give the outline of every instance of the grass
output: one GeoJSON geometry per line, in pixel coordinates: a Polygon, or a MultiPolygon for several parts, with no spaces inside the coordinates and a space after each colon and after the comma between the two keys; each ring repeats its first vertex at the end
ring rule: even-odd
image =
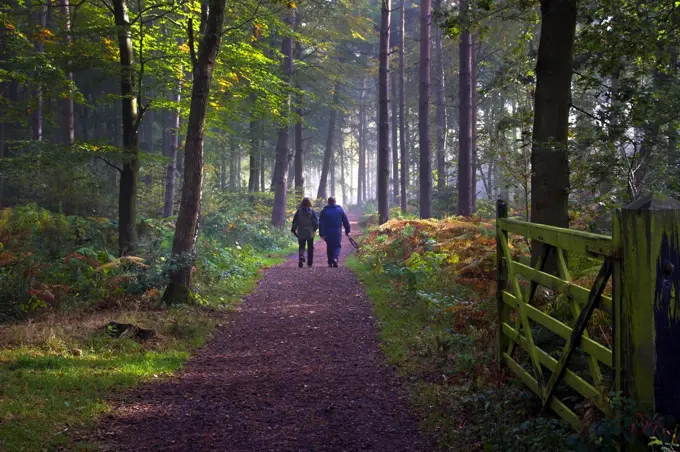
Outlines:
{"type": "MultiPolygon", "coordinates": [[[[29,322],[0,327],[0,450],[4,452],[43,450],[52,450],[59,448],[97,449],[97,445],[79,441],[102,415],[112,409],[107,401],[111,396],[141,383],[165,377],[180,369],[190,356],[191,351],[207,342],[219,320],[213,311],[195,306],[145,311],[124,310],[52,316],[39,322],[29,322]],[[102,327],[112,320],[154,329],[158,336],[147,343],[139,343],[129,339],[115,339],[108,337],[102,327]]],[[[234,307],[238,299],[255,288],[261,272],[239,284],[237,293],[225,300],[219,300],[214,305],[224,308],[234,307]]],[[[290,250],[267,255],[264,261],[265,266],[273,266],[284,261],[290,250]]]]}
{"type": "MultiPolygon", "coordinates": [[[[421,430],[436,442],[439,449],[455,451],[502,450],[547,450],[535,447],[546,445],[556,451],[562,450],[565,432],[564,425],[553,419],[541,417],[539,401],[505,372],[499,372],[495,365],[493,349],[494,336],[487,328],[466,324],[463,329],[453,328],[456,321],[454,314],[431,306],[406,291],[397,279],[376,271],[352,255],[346,264],[360,278],[371,301],[380,327],[379,340],[388,362],[397,367],[402,377],[409,383],[412,405],[421,421],[421,430]]],[[[450,292],[463,298],[471,296],[467,287],[450,287],[450,292]]]]}

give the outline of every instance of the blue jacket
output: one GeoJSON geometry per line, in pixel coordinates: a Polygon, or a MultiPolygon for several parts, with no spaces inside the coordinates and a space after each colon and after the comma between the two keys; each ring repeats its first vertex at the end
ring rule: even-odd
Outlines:
{"type": "Polygon", "coordinates": [[[319,219],[319,235],[333,242],[337,240],[339,243],[341,237],[342,228],[344,225],[345,233],[349,234],[351,230],[349,221],[341,206],[337,205],[328,205],[321,211],[319,219]]]}

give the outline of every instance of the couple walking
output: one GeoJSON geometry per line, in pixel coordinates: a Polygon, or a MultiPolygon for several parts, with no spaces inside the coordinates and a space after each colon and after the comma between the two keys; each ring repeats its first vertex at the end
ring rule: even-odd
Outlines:
{"type": "Polygon", "coordinates": [[[312,208],[312,204],[308,198],[303,199],[299,208],[294,216],[291,231],[298,238],[299,246],[299,261],[298,266],[302,268],[305,261],[305,247],[307,251],[307,266],[312,268],[314,252],[314,239],[317,228],[321,237],[326,242],[328,263],[328,267],[337,267],[341,248],[343,226],[347,236],[350,232],[350,223],[344,211],[336,202],[335,197],[328,197],[328,203],[323,209],[318,217],[312,208]]]}

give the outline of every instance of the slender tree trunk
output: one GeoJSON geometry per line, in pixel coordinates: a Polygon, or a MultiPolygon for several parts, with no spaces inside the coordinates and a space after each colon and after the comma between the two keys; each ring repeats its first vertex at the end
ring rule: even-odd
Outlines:
{"type": "MultiPolygon", "coordinates": [[[[71,89],[69,86],[69,92],[67,96],[61,100],[61,110],[63,133],[63,143],[67,145],[73,145],[75,138],[74,103],[71,89]]],[[[71,45],[72,41],[71,30],[70,5],[68,0],[60,0],[60,9],[64,20],[65,42],[67,48],[67,52],[71,53],[71,45]]],[[[116,10],[116,4],[120,10],[122,6],[125,10],[125,16],[127,16],[127,0],[113,0],[114,10],[116,10]]],[[[71,61],[67,61],[66,79],[70,86],[73,82],[73,74],[70,69],[71,61]]],[[[119,44],[121,48],[121,64],[123,64],[122,60],[123,46],[121,42],[121,30],[118,33],[119,44]]],[[[118,17],[120,13],[115,12],[117,27],[122,27],[118,22],[118,17]]],[[[129,35],[129,24],[123,26],[127,31],[129,35]]],[[[126,18],[125,23],[130,21],[126,18]]],[[[134,77],[132,72],[130,78],[134,77]]],[[[129,77],[124,74],[123,77],[129,77]]],[[[132,48],[131,42],[129,47],[132,48]]],[[[130,52],[131,57],[133,52],[130,52]]]]}
{"type": "MultiPolygon", "coordinates": [[[[232,191],[236,191],[237,185],[237,177],[239,164],[239,159],[236,138],[233,134],[230,138],[230,149],[229,158],[230,162],[229,181],[229,189],[232,191]]],[[[222,188],[225,189],[225,179],[224,174],[226,171],[226,160],[224,163],[224,169],[222,173],[223,176],[222,181],[222,188]]],[[[226,159],[226,153],[222,152],[222,156],[226,159]]]]}
{"type": "Polygon", "coordinates": [[[471,178],[471,209],[473,215],[476,211],[477,189],[477,176],[479,168],[477,146],[477,58],[477,52],[476,37],[472,34],[471,39],[471,102],[470,116],[471,138],[471,157],[472,165],[471,178]]]}
{"type": "MultiPolygon", "coordinates": [[[[192,93],[185,147],[184,182],[179,212],[173,242],[172,253],[174,259],[179,261],[171,276],[171,281],[162,298],[166,304],[187,303],[191,298],[191,279],[196,243],[199,232],[199,218],[203,177],[203,161],[204,129],[211,81],[220,44],[225,5],[226,0],[211,0],[204,33],[200,42],[197,54],[193,62],[193,76],[192,93]],[[189,257],[189,262],[182,262],[183,257],[189,257]]],[[[193,38],[189,40],[190,47],[194,46],[193,38]]]]}
{"type": "Polygon", "coordinates": [[[405,46],[405,0],[400,0],[400,22],[399,47],[399,130],[401,161],[401,209],[404,214],[407,210],[407,193],[409,182],[409,135],[407,129],[407,114],[405,94],[405,63],[404,58],[405,46]]]}
{"type": "Polygon", "coordinates": [[[430,104],[430,65],[431,43],[431,0],[421,0],[420,46],[420,78],[419,101],[419,131],[420,153],[420,214],[421,218],[430,218],[432,214],[432,177],[430,143],[430,120],[429,116],[430,104]]]}
{"type": "MultiPolygon", "coordinates": [[[[38,76],[38,80],[34,89],[35,107],[33,111],[33,139],[37,141],[42,141],[43,137],[43,109],[44,105],[42,82],[40,75],[41,68],[39,66],[36,70],[38,76]]],[[[47,5],[44,0],[39,0],[38,7],[38,24],[41,30],[46,28],[47,24],[47,5]]],[[[35,49],[37,54],[42,55],[44,54],[44,43],[42,37],[39,36],[35,43],[35,49]]]]}
{"type": "Polygon", "coordinates": [[[265,193],[266,189],[265,173],[266,163],[266,159],[265,155],[262,154],[260,157],[260,163],[259,167],[260,171],[260,191],[265,193]]]}
{"type": "Polygon", "coordinates": [[[126,157],[121,173],[119,195],[119,251],[121,256],[133,253],[136,248],[137,235],[136,228],[136,201],[139,170],[139,136],[138,132],[139,120],[135,74],[134,52],[131,39],[127,0],[113,0],[115,19],[118,30],[118,38],[120,54],[121,74],[121,101],[123,124],[123,145],[126,157]]]}
{"type": "MultiPolygon", "coordinates": [[[[531,184],[531,221],[561,227],[569,227],[568,207],[569,185],[568,133],[574,39],[577,15],[577,0],[541,0],[541,31],[536,69],[537,79],[535,94],[535,108],[531,162],[532,169],[531,184]]],[[[542,252],[541,243],[533,243],[532,251],[534,262],[542,252]]],[[[556,263],[551,263],[548,270],[554,270],[556,263]]]]}
{"type": "MultiPolygon", "coordinates": [[[[436,119],[436,150],[437,172],[437,189],[441,191],[446,187],[447,183],[446,156],[446,148],[445,150],[447,129],[446,119],[444,57],[442,41],[442,30],[439,26],[435,26],[434,29],[436,60],[435,68],[436,72],[436,111],[435,115],[436,119]]],[[[442,0],[435,0],[435,8],[440,9],[442,0]]]]}
{"type": "Polygon", "coordinates": [[[390,74],[389,59],[389,53],[391,22],[391,0],[381,0],[381,25],[379,59],[378,102],[378,119],[377,188],[379,223],[383,224],[389,220],[389,179],[390,169],[389,165],[390,151],[389,120],[389,79],[390,74]]]}
{"type": "MultiPolygon", "coordinates": [[[[273,182],[275,195],[272,216],[272,224],[276,227],[283,228],[286,218],[287,177],[290,156],[289,145],[289,126],[285,124],[279,128],[276,152],[276,157],[273,182]]],[[[284,56],[284,71],[286,74],[288,83],[292,83],[293,69],[293,42],[292,37],[288,36],[283,39],[282,48],[282,52],[284,56]]],[[[292,28],[295,24],[295,19],[294,10],[291,7],[285,20],[292,28]]],[[[288,114],[290,110],[290,95],[284,109],[284,115],[288,114]]]]}
{"type": "Polygon", "coordinates": [[[328,197],[327,188],[327,184],[328,176],[333,158],[333,152],[334,136],[336,127],[337,109],[339,98],[339,86],[335,85],[334,92],[330,112],[326,144],[321,175],[317,194],[317,198],[324,199],[328,197]]]}
{"type": "Polygon", "coordinates": [[[249,175],[248,192],[258,192],[260,188],[259,180],[260,176],[259,166],[260,162],[260,156],[261,150],[259,146],[259,133],[258,120],[254,118],[254,113],[251,113],[251,116],[249,126],[250,139],[249,166],[249,175]]]}
{"type": "Polygon", "coordinates": [[[392,175],[392,204],[396,206],[398,203],[400,191],[400,185],[399,181],[400,177],[399,170],[399,152],[398,129],[398,103],[397,72],[393,70],[390,82],[391,88],[391,97],[390,101],[391,107],[391,128],[392,175]]]}
{"type": "Polygon", "coordinates": [[[295,173],[295,192],[298,197],[302,197],[304,194],[304,164],[303,135],[302,110],[300,105],[301,99],[299,99],[296,109],[296,113],[300,119],[295,123],[295,155],[294,159],[295,173]]]}
{"type": "Polygon", "coordinates": [[[346,160],[344,141],[345,143],[343,132],[345,116],[342,111],[340,112],[339,127],[340,132],[339,151],[340,173],[340,180],[342,195],[342,204],[348,204],[347,191],[346,179],[345,164],[345,158],[346,160]]]}
{"type": "MultiPolygon", "coordinates": [[[[458,198],[458,206],[457,211],[458,215],[467,216],[472,216],[472,167],[473,163],[472,156],[472,133],[471,114],[472,104],[471,67],[472,59],[471,36],[469,31],[466,27],[461,34],[459,46],[460,64],[459,103],[460,107],[459,120],[459,163],[457,184],[458,198]]],[[[461,14],[466,19],[468,8],[468,0],[461,0],[461,14]]]]}
{"type": "Polygon", "coordinates": [[[358,138],[358,150],[359,154],[358,169],[358,194],[357,203],[361,204],[367,200],[366,160],[366,121],[365,102],[366,80],[365,77],[362,81],[362,88],[360,96],[359,111],[358,138]]]}
{"type": "MultiPolygon", "coordinates": [[[[174,106],[170,114],[170,122],[167,134],[169,138],[167,156],[169,160],[166,169],[165,195],[164,200],[163,216],[167,218],[173,214],[174,206],[174,197],[176,177],[176,170],[177,152],[179,145],[180,109],[182,83],[182,79],[180,76],[177,81],[177,85],[173,94],[172,99],[174,106]]],[[[184,40],[180,38],[178,42],[179,47],[184,44],[184,40]]]]}

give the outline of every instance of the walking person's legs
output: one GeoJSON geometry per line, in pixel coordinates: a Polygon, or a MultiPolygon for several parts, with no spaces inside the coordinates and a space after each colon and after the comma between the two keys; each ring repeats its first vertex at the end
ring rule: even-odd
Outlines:
{"type": "Polygon", "coordinates": [[[313,263],[314,251],[314,240],[315,239],[311,238],[307,240],[307,257],[308,255],[307,263],[308,267],[312,267],[313,263]]]}
{"type": "Polygon", "coordinates": [[[305,248],[307,241],[306,239],[298,239],[299,247],[299,261],[298,265],[301,269],[305,261],[304,252],[305,254],[305,248]]]}

